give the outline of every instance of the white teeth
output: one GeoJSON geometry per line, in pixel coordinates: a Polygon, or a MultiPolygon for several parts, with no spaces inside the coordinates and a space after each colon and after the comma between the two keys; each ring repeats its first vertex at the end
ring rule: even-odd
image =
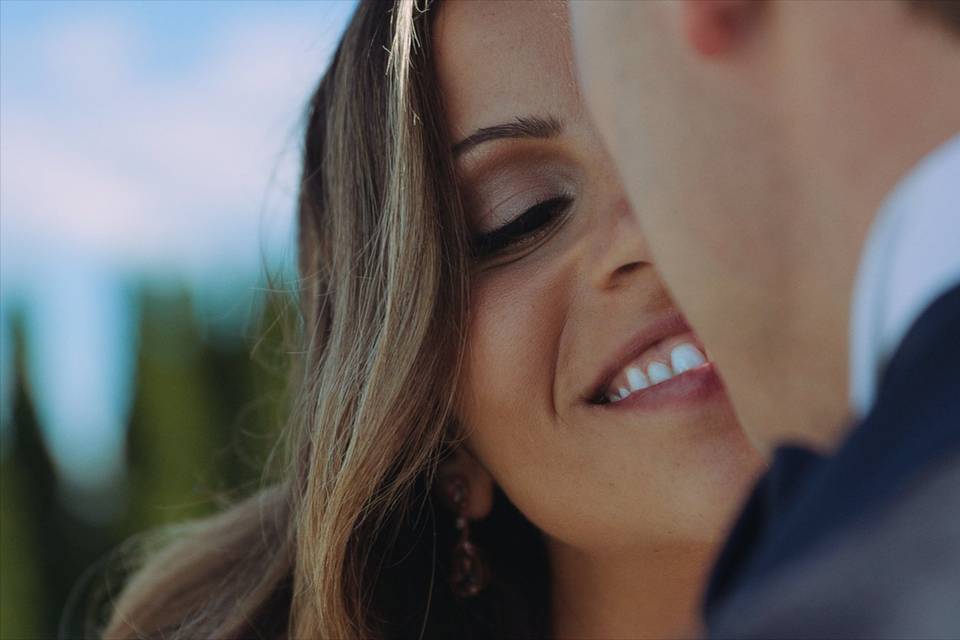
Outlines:
{"type": "Polygon", "coordinates": [[[634,391],[643,389],[649,386],[649,382],[641,369],[634,367],[630,367],[626,370],[626,374],[631,390],[634,391]]]}
{"type": "MultiPolygon", "coordinates": [[[[670,365],[657,361],[653,361],[648,365],[645,373],[642,367],[636,364],[625,369],[620,375],[626,378],[626,386],[620,386],[607,391],[607,400],[612,403],[618,402],[635,392],[666,381],[677,375],[701,366],[707,362],[705,354],[697,347],[687,342],[676,345],[670,352],[670,365]]],[[[624,383],[622,377],[617,382],[624,383]]]]}
{"type": "Polygon", "coordinates": [[[688,343],[684,343],[675,347],[671,352],[670,358],[672,367],[676,375],[698,367],[706,362],[704,355],[694,346],[688,343]]]}
{"type": "Polygon", "coordinates": [[[670,379],[673,375],[673,373],[668,365],[658,362],[652,362],[647,369],[647,374],[652,385],[653,384],[657,384],[670,379]]]}

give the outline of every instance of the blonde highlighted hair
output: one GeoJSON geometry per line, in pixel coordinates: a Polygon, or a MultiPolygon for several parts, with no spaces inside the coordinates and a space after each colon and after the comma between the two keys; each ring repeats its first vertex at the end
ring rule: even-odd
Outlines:
{"type": "Polygon", "coordinates": [[[302,355],[296,376],[297,400],[286,437],[285,479],[209,520],[176,528],[161,549],[150,554],[116,601],[104,637],[241,638],[533,637],[545,634],[548,604],[546,557],[538,532],[498,493],[494,513],[476,530],[490,550],[495,580],[488,590],[470,602],[459,601],[445,588],[446,552],[453,544],[452,516],[433,504],[431,489],[439,460],[458,444],[454,408],[466,338],[470,259],[467,234],[433,68],[430,29],[436,7],[420,7],[412,0],[361,2],[308,108],[299,203],[299,258],[302,355]]]}

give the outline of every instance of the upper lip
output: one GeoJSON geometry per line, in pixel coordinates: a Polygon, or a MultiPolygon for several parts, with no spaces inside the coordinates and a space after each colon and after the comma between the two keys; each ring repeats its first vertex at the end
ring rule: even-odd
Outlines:
{"type": "Polygon", "coordinates": [[[655,319],[647,324],[635,334],[607,360],[608,364],[604,366],[586,392],[585,399],[589,402],[596,402],[615,376],[629,363],[634,360],[642,353],[661,340],[692,330],[680,313],[672,311],[655,319]]]}

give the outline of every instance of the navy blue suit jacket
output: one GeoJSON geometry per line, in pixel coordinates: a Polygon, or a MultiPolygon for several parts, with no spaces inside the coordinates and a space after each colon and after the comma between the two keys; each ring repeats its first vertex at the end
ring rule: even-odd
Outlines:
{"type": "Polygon", "coordinates": [[[960,540],[952,541],[960,524],[960,289],[959,285],[938,298],[911,327],[882,374],[874,407],[861,423],[855,426],[835,454],[825,458],[800,448],[784,447],[777,451],[770,469],[756,486],[717,563],[706,593],[705,614],[710,637],[773,637],[873,635],[889,633],[960,638],[960,540]],[[922,544],[938,546],[938,556],[937,591],[948,590],[944,601],[957,612],[907,611],[894,605],[904,602],[907,595],[894,593],[906,584],[923,586],[932,566],[922,560],[922,544]],[[893,608],[897,619],[885,626],[876,626],[893,608]],[[939,626],[924,628],[921,616],[939,626]]]}

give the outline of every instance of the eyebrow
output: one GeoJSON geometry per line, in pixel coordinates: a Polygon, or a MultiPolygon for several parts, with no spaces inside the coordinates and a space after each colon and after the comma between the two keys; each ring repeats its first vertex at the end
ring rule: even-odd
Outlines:
{"type": "Polygon", "coordinates": [[[481,128],[451,147],[454,158],[481,144],[500,139],[519,138],[531,138],[542,139],[554,137],[560,134],[562,130],[562,126],[558,119],[551,116],[545,117],[531,116],[527,117],[518,117],[515,121],[481,128]]]}

